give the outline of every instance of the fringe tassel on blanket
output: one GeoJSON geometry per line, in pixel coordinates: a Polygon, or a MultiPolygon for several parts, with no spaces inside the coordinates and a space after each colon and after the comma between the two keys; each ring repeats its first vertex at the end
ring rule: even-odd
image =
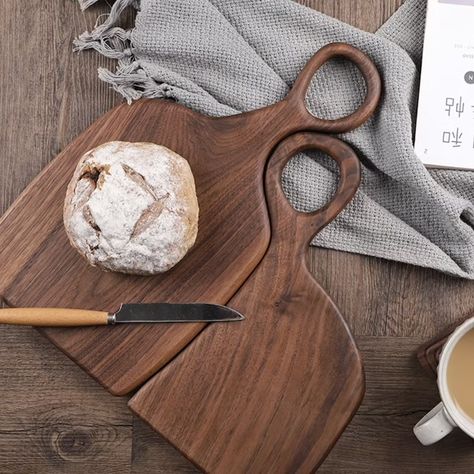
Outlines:
{"type": "Polygon", "coordinates": [[[173,87],[165,83],[159,83],[151,77],[135,62],[128,66],[119,67],[115,73],[103,68],[99,68],[99,78],[104,81],[112,85],[113,89],[122,95],[126,99],[129,104],[134,100],[142,98],[170,98],[174,99],[173,92],[173,87]]]}
{"type": "MultiPolygon", "coordinates": [[[[131,37],[131,30],[124,30],[116,25],[122,13],[127,7],[132,6],[139,9],[140,0],[116,0],[111,9],[105,21],[99,24],[99,18],[92,32],[86,32],[73,41],[74,51],[81,51],[92,48],[104,56],[118,60],[118,66],[115,73],[103,68],[99,68],[98,73],[100,79],[112,85],[113,89],[120,93],[129,103],[142,97],[153,98],[159,98],[170,97],[173,88],[167,84],[157,82],[146,73],[135,59],[133,55],[131,37]]],[[[82,9],[86,9],[99,0],[79,0],[82,9]]]]}
{"type": "MultiPolygon", "coordinates": [[[[135,4],[135,0],[117,0],[113,5],[108,16],[103,23],[98,24],[100,16],[92,32],[87,31],[81,34],[73,43],[75,52],[87,49],[94,49],[105,56],[116,59],[121,59],[132,55],[130,48],[130,32],[115,26],[124,10],[129,6],[135,4]]],[[[94,2],[97,0],[87,0],[88,3],[94,2]]]]}
{"type": "MultiPolygon", "coordinates": [[[[140,0],[116,0],[111,9],[105,21],[99,24],[99,18],[92,32],[86,32],[80,35],[74,42],[74,51],[80,51],[93,48],[104,56],[118,60],[118,66],[115,73],[103,68],[99,68],[98,73],[101,80],[108,83],[130,103],[134,100],[144,97],[149,98],[172,98],[173,87],[165,83],[160,83],[154,80],[141,66],[134,58],[131,37],[132,30],[125,30],[116,26],[123,11],[130,6],[139,9],[140,0]]],[[[99,0],[79,0],[81,8],[85,9],[99,0]]]]}
{"type": "Polygon", "coordinates": [[[97,2],[99,0],[79,0],[79,2],[81,10],[84,10],[91,6],[93,4],[97,2]]]}

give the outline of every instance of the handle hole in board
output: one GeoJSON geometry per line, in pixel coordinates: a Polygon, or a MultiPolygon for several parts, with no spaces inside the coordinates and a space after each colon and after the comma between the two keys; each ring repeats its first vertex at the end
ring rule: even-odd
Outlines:
{"type": "Polygon", "coordinates": [[[306,94],[305,101],[306,108],[310,114],[320,119],[327,120],[334,120],[348,116],[361,107],[368,93],[366,84],[363,76],[355,64],[344,58],[339,57],[331,59],[320,67],[314,76],[308,89],[306,94]]]}
{"type": "Polygon", "coordinates": [[[330,202],[334,198],[339,182],[339,168],[336,162],[323,152],[319,151],[308,151],[308,152],[297,154],[286,164],[282,174],[282,189],[290,205],[297,211],[303,213],[311,213],[320,209],[330,202]]]}

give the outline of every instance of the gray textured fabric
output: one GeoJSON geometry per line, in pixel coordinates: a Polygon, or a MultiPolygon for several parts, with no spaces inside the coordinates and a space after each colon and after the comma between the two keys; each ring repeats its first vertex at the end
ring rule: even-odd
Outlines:
{"type": "MultiPolygon", "coordinates": [[[[168,97],[205,114],[221,116],[266,106],[283,98],[306,61],[323,45],[336,41],[348,42],[364,51],[375,61],[384,79],[384,95],[381,107],[375,117],[357,131],[340,136],[357,150],[363,165],[363,184],[355,199],[339,217],[315,238],[314,245],[389,259],[434,269],[465,278],[474,279],[474,173],[457,171],[427,171],[414,154],[412,140],[426,5],[424,0],[408,0],[376,34],[367,33],[288,0],[122,0],[117,0],[108,19],[93,32],[83,34],[76,42],[76,49],[93,48],[120,61],[116,73],[100,69],[99,75],[130,101],[142,97],[168,97]],[[132,2],[139,9],[134,30],[125,31],[115,26],[121,11],[132,2]]],[[[363,82],[353,66],[341,61],[332,61],[316,76],[308,98],[309,109],[321,117],[334,118],[355,109],[365,93],[363,82]]],[[[314,209],[325,203],[333,192],[337,176],[333,166],[323,157],[297,156],[289,165],[284,176],[284,184],[291,202],[300,210],[314,209]]]]}

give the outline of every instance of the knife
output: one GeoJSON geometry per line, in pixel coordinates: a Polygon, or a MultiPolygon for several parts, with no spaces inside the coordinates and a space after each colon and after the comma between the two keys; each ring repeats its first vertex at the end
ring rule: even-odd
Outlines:
{"type": "Polygon", "coordinates": [[[52,327],[110,325],[132,323],[171,323],[226,322],[241,321],[246,318],[238,312],[225,306],[212,304],[187,304],[156,303],[152,304],[122,304],[119,310],[115,313],[110,313],[90,310],[49,308],[8,308],[0,309],[0,324],[7,324],[52,327]]]}

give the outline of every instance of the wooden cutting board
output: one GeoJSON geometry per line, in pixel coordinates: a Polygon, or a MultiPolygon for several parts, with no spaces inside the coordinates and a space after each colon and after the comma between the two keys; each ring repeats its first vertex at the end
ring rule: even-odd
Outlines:
{"type": "MultiPolygon", "coordinates": [[[[245,281],[264,255],[270,241],[270,231],[263,188],[263,171],[268,155],[281,140],[299,130],[338,132],[354,129],[366,121],[376,108],[380,94],[380,80],[376,68],[366,56],[356,49],[344,44],[333,44],[321,49],[306,65],[286,99],[272,106],[252,112],[224,118],[208,118],[167,100],[143,100],[130,105],[121,105],[102,117],[65,149],[28,187],[0,220],[0,258],[2,262],[0,293],[10,306],[52,306],[115,311],[124,302],[205,302],[225,304],[245,281]],[[62,224],[62,210],[67,184],[80,157],[91,148],[112,140],[155,142],[166,146],[187,158],[194,173],[200,209],[199,233],[195,247],[174,269],[162,275],[151,277],[130,276],[103,272],[86,264],[69,244],[62,224]],[[350,116],[331,121],[318,119],[308,112],[305,105],[305,96],[313,75],[325,61],[335,56],[343,56],[356,63],[366,80],[368,92],[365,102],[350,116]]],[[[142,325],[72,329],[42,329],[43,334],[114,394],[122,395],[137,387],[168,362],[204,328],[203,324],[142,325]]]]}
{"type": "MultiPolygon", "coordinates": [[[[0,277],[0,293],[10,305],[66,307],[114,311],[123,302],[202,302],[226,303],[248,276],[265,252],[270,238],[267,212],[261,184],[264,165],[272,145],[279,137],[279,132],[288,133],[282,106],[260,114],[227,118],[219,121],[204,117],[170,101],[145,99],[131,106],[121,105],[104,116],[63,151],[33,182],[13,205],[0,222],[0,255],[4,270],[0,277]],[[152,277],[130,276],[105,272],[89,266],[69,244],[62,224],[62,209],[67,184],[80,157],[91,148],[111,140],[155,142],[166,146],[188,159],[194,175],[200,208],[199,235],[195,246],[182,262],[165,274],[152,277]],[[276,122],[276,129],[264,127],[268,112],[268,119],[276,122]],[[234,139],[235,129],[242,133],[240,142],[234,139]]],[[[174,325],[169,324],[41,330],[49,339],[113,393],[119,395],[127,393],[145,380],[185,346],[205,326],[201,324],[174,325]]]]}
{"type": "Polygon", "coordinates": [[[203,471],[213,473],[311,473],[323,460],[359,406],[364,392],[364,378],[360,356],[343,319],[332,301],[312,277],[306,266],[306,251],[312,238],[340,212],[355,193],[360,179],[359,162],[352,150],[341,142],[326,136],[308,133],[295,135],[285,140],[277,149],[270,162],[266,186],[272,225],[272,240],[268,251],[256,270],[228,304],[246,315],[246,321],[234,324],[211,324],[189,346],[136,393],[129,403],[130,408],[148,423],[203,471]],[[339,190],[331,203],[321,210],[311,214],[299,214],[289,205],[281,189],[280,178],[283,167],[289,158],[300,151],[318,148],[336,159],[342,169],[339,190]]]}

